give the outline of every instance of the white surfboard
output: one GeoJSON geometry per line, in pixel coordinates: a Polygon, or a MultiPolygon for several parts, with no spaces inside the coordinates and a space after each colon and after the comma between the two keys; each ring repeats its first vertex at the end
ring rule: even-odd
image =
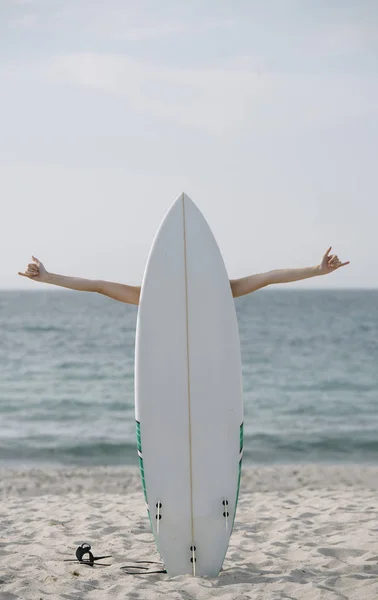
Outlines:
{"type": "Polygon", "coordinates": [[[147,508],[157,546],[169,575],[189,574],[214,577],[219,574],[227,549],[234,519],[240,481],[243,428],[241,361],[236,314],[228,277],[218,246],[203,216],[187,195],[181,193],[167,213],[155,237],[148,260],[142,286],[137,322],[135,370],[137,441],[142,480],[147,508]]]}

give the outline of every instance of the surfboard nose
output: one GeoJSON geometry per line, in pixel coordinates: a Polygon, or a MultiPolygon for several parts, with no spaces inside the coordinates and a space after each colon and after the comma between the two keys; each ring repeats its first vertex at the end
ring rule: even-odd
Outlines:
{"type": "Polygon", "coordinates": [[[190,197],[187,193],[181,192],[176,198],[170,208],[167,214],[179,206],[184,210],[186,214],[192,213],[197,213],[197,216],[204,220],[204,216],[201,211],[197,205],[190,197]]]}
{"type": "Polygon", "coordinates": [[[184,192],[181,192],[175,199],[173,203],[174,206],[177,203],[183,202],[186,203],[186,202],[195,205],[195,204],[188,194],[184,192]]]}

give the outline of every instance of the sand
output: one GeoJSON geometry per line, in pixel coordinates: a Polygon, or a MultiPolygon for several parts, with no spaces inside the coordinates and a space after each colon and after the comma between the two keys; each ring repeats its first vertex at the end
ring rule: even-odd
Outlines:
{"type": "Polygon", "coordinates": [[[166,574],[129,575],[121,567],[137,560],[160,560],[150,531],[137,469],[132,468],[0,469],[0,600],[97,599],[147,599],[183,600],[217,598],[227,600],[258,599],[314,600],[323,599],[378,600],[378,467],[308,465],[258,468],[245,468],[235,526],[222,572],[216,579],[182,576],[170,579],[166,574]],[[96,555],[112,554],[105,562],[111,566],[89,567],[73,562],[64,562],[64,558],[74,558],[76,547],[83,542],[89,542],[96,555]]]}

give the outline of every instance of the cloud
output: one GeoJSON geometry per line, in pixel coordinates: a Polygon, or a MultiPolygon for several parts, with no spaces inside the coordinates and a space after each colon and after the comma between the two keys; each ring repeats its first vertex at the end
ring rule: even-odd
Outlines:
{"type": "Polygon", "coordinates": [[[116,41],[143,42],[164,39],[185,34],[192,35],[222,28],[228,28],[234,20],[215,15],[207,16],[200,14],[192,14],[190,10],[186,10],[185,5],[158,6],[149,1],[145,2],[135,3],[112,0],[105,5],[102,1],[94,0],[57,0],[53,2],[48,0],[21,0],[10,10],[10,18],[12,22],[22,24],[23,15],[22,11],[32,5],[41,22],[41,32],[50,31],[55,31],[58,37],[64,31],[69,31],[71,40],[78,36],[94,43],[100,41],[110,43],[116,41]]]}
{"type": "Polygon", "coordinates": [[[176,67],[144,62],[127,56],[119,55],[78,54],[56,57],[50,61],[47,73],[52,82],[88,87],[110,94],[124,97],[131,109],[157,118],[180,124],[199,128],[215,133],[221,133],[241,124],[245,116],[245,112],[252,97],[262,92],[255,72],[245,73],[239,71],[210,68],[193,68],[181,69],[176,67]]]}
{"type": "Polygon", "coordinates": [[[15,29],[20,29],[24,30],[33,28],[37,23],[38,19],[36,14],[26,13],[16,18],[10,19],[8,23],[8,26],[15,29]]]}
{"type": "Polygon", "coordinates": [[[129,41],[141,41],[152,40],[177,36],[181,34],[190,34],[194,35],[208,31],[223,28],[231,27],[232,21],[227,19],[225,20],[205,20],[198,23],[193,23],[176,20],[168,20],[164,22],[155,21],[148,24],[129,26],[119,32],[119,27],[113,28],[109,36],[115,39],[121,39],[129,41]]]}
{"type": "Polygon", "coordinates": [[[214,134],[223,134],[247,128],[253,131],[287,131],[291,128],[313,128],[335,124],[349,118],[361,117],[376,110],[378,95],[378,83],[375,78],[347,75],[334,75],[288,74],[264,72],[248,66],[253,64],[253,58],[249,62],[244,56],[236,68],[229,62],[227,67],[181,68],[143,61],[123,55],[83,53],[52,57],[42,68],[42,75],[55,83],[91,88],[100,92],[125,98],[129,109],[169,122],[201,129],[214,134]]]}
{"type": "Polygon", "coordinates": [[[378,24],[377,20],[370,21],[366,20],[362,22],[342,22],[324,24],[314,30],[307,39],[305,43],[316,48],[317,52],[321,55],[348,57],[375,49],[378,49],[378,24]]]}

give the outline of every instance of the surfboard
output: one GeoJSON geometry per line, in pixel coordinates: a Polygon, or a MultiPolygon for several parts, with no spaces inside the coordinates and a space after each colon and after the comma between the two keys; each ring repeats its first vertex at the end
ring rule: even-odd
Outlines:
{"type": "Polygon", "coordinates": [[[135,399],[138,455],[145,501],[156,543],[169,577],[184,574],[218,577],[227,550],[234,521],[240,482],[243,441],[243,415],[241,361],[237,320],[228,275],[217,243],[203,215],[188,196],[182,192],[177,198],[165,216],[152,244],[143,279],[137,322],[135,358],[135,399]]]}

